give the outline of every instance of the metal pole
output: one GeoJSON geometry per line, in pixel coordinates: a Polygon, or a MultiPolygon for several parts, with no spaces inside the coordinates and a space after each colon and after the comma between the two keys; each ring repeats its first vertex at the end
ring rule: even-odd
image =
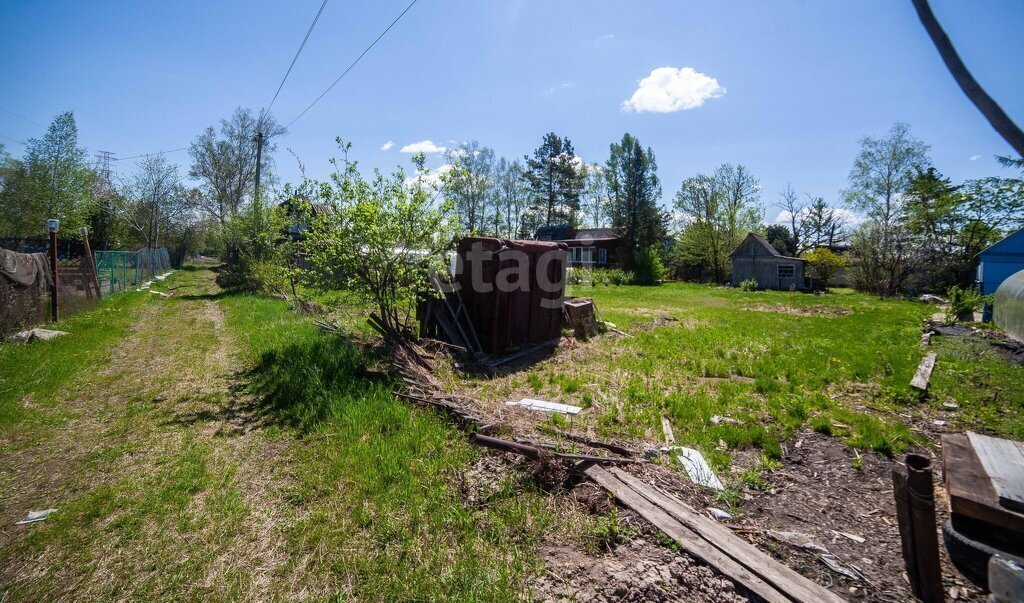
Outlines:
{"type": "Polygon", "coordinates": [[[892,470],[898,521],[906,570],[914,594],[926,603],[938,603],[944,600],[940,563],[936,522],[931,459],[921,455],[909,454],[905,457],[906,468],[898,466],[892,470]]]}
{"type": "Polygon", "coordinates": [[[51,230],[50,235],[50,264],[53,283],[51,289],[51,318],[54,323],[59,322],[58,299],[58,293],[59,283],[58,279],[57,246],[57,232],[51,230]]]}

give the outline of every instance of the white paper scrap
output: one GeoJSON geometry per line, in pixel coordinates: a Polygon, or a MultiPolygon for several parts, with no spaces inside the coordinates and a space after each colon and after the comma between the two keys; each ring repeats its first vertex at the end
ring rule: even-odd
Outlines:
{"type": "Polygon", "coordinates": [[[582,409],[581,407],[542,400],[528,399],[529,398],[518,401],[511,401],[506,403],[506,405],[513,406],[521,406],[533,410],[542,411],[557,412],[574,415],[579,413],[582,409]]]}
{"type": "Polygon", "coordinates": [[[698,450],[682,447],[678,459],[686,471],[689,477],[694,483],[720,491],[725,489],[722,484],[700,452],[698,450]]]}

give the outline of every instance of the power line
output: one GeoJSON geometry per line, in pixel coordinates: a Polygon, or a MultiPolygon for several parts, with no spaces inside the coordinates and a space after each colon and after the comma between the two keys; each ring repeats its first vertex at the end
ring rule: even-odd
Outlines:
{"type": "Polygon", "coordinates": [[[291,71],[308,40],[326,5],[329,0],[323,0],[315,17],[308,29],[303,40],[298,49],[277,90],[274,95],[272,100],[267,108],[268,112],[272,107],[291,71]]]}
{"type": "Polygon", "coordinates": [[[402,18],[419,0],[413,0],[370,45],[365,49],[362,52],[334,82],[295,118],[286,127],[290,127],[303,116],[340,82],[358,63],[402,18]]]}
{"type": "Polygon", "coordinates": [[[2,134],[0,134],[0,137],[2,137],[22,146],[26,146],[26,144],[24,141],[20,141],[12,137],[2,134]]]}
{"type": "Polygon", "coordinates": [[[113,159],[116,161],[124,161],[128,159],[137,159],[141,157],[149,157],[152,155],[166,155],[169,153],[176,153],[180,150],[186,150],[189,148],[187,146],[183,146],[180,148],[173,148],[169,150],[159,150],[155,153],[143,153],[138,155],[134,155],[130,157],[118,157],[113,159]]]}
{"type": "Polygon", "coordinates": [[[12,111],[2,107],[0,107],[0,110],[15,116],[27,122],[42,128],[48,128],[46,126],[12,111]]]}

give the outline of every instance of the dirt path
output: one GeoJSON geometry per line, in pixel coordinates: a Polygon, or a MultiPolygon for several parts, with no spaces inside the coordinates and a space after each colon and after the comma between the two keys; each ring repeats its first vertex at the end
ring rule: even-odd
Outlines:
{"type": "Polygon", "coordinates": [[[144,306],[128,338],[124,339],[103,366],[68,383],[58,406],[73,417],[58,428],[45,430],[40,438],[0,455],[0,465],[9,488],[4,493],[0,537],[0,590],[14,599],[122,599],[175,594],[189,598],[233,598],[266,600],[271,573],[282,562],[280,520],[273,511],[283,492],[275,472],[283,445],[266,436],[253,418],[252,403],[241,385],[238,359],[210,270],[196,270],[177,274],[175,295],[144,306]],[[30,509],[58,508],[46,525],[12,526],[13,521],[30,509]]]}

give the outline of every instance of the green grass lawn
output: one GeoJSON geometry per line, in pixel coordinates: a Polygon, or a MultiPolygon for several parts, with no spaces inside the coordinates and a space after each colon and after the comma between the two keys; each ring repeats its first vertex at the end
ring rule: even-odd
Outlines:
{"type": "Polygon", "coordinates": [[[542,569],[535,549],[544,532],[558,529],[559,513],[531,482],[514,474],[474,483],[465,478],[484,454],[442,418],[398,401],[374,351],[345,338],[325,334],[281,300],[217,289],[207,268],[176,272],[165,285],[180,287],[171,299],[134,292],[111,297],[98,307],[61,324],[73,334],[54,342],[0,346],[0,375],[27,374],[32,380],[6,378],[0,405],[0,481],[5,486],[0,533],[0,600],[88,599],[93,600],[461,600],[504,601],[528,596],[530,577],[542,569]],[[58,508],[46,522],[27,526],[10,525],[29,509],[58,508]]]}
{"type": "Polygon", "coordinates": [[[623,286],[575,287],[571,295],[593,297],[603,317],[632,336],[606,335],[580,348],[562,352],[525,373],[467,385],[482,397],[500,400],[525,392],[590,408],[580,417],[606,436],[626,436],[653,441],[661,440],[661,416],[669,417],[678,443],[699,447],[718,468],[725,469],[734,450],[755,447],[770,459],[779,457],[781,445],[795,430],[808,427],[837,436],[852,446],[893,454],[925,441],[908,427],[907,417],[922,419],[946,402],[956,402],[960,408],[951,421],[958,427],[980,429],[1023,439],[1024,368],[1011,364],[984,343],[966,347],[961,340],[937,337],[933,350],[939,354],[929,398],[922,400],[908,385],[925,350],[919,346],[923,320],[936,311],[932,305],[900,300],[883,300],[845,290],[823,295],[768,291],[750,292],[698,284],[670,283],[655,287],[623,286]]]}

